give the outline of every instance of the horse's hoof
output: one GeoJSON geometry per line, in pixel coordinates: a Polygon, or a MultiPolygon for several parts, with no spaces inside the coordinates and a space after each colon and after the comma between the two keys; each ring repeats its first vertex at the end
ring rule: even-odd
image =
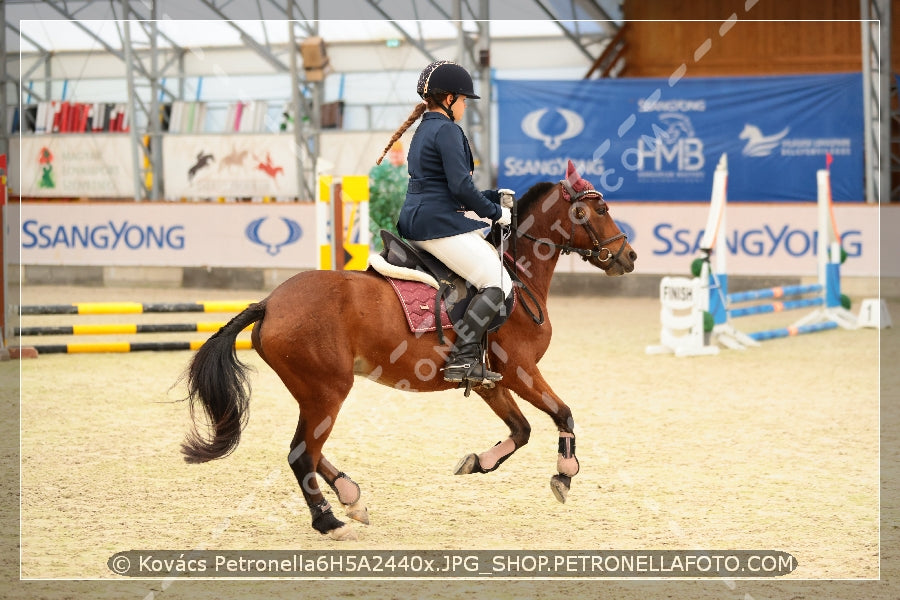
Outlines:
{"type": "Polygon", "coordinates": [[[332,530],[328,534],[333,540],[340,541],[356,541],[358,538],[355,530],[349,525],[344,525],[340,527],[332,530]]]}
{"type": "Polygon", "coordinates": [[[569,483],[571,478],[559,474],[551,477],[550,483],[550,487],[556,499],[561,503],[565,503],[570,487],[569,483]]]}
{"type": "Polygon", "coordinates": [[[369,523],[369,519],[367,509],[361,502],[356,502],[346,507],[346,515],[350,518],[361,523],[368,525],[369,523]]]}
{"type": "Polygon", "coordinates": [[[480,463],[477,454],[468,454],[460,460],[455,469],[454,474],[459,475],[475,473],[480,463]]]}

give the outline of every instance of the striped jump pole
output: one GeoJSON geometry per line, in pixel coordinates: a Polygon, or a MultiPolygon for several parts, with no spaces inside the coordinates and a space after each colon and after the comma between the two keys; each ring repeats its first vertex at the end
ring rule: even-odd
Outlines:
{"type": "MultiPolygon", "coordinates": [[[[57,344],[39,345],[33,346],[39,354],[58,354],[63,353],[67,354],[86,353],[121,353],[145,351],[169,351],[198,350],[207,340],[192,340],[194,341],[172,342],[122,342],[57,344]]],[[[235,349],[252,349],[251,340],[236,340],[235,349]]]]}
{"type": "MultiPolygon", "coordinates": [[[[86,324],[62,326],[37,326],[14,328],[15,336],[42,336],[65,335],[117,335],[151,333],[200,332],[216,332],[227,323],[223,322],[216,322],[179,323],[165,324],[130,324],[122,323],[86,324]]],[[[251,325],[246,330],[252,329],[251,325]]]]}
{"type": "Polygon", "coordinates": [[[75,314],[79,315],[120,314],[173,313],[234,313],[242,311],[254,301],[201,301],[190,303],[147,303],[125,302],[104,302],[82,303],[63,305],[28,305],[20,307],[20,315],[54,315],[75,314]]]}
{"type": "MultiPolygon", "coordinates": [[[[748,316],[780,312],[825,305],[825,300],[820,297],[815,297],[811,298],[805,298],[744,307],[727,310],[729,318],[736,318],[748,316]]],[[[751,338],[756,339],[752,334],[749,334],[751,338]]]]}
{"type": "MultiPolygon", "coordinates": [[[[93,302],[58,305],[32,305],[19,307],[21,315],[115,315],[161,313],[236,313],[245,309],[255,301],[216,300],[182,303],[93,302]]],[[[35,326],[15,328],[15,336],[123,335],[134,334],[190,332],[215,333],[227,323],[223,321],[203,321],[194,323],[116,323],[78,324],[59,326],[35,326]]],[[[34,345],[33,349],[39,354],[115,353],[155,351],[198,350],[207,340],[187,341],[129,342],[95,342],[34,345]]],[[[251,349],[252,345],[250,340],[237,340],[235,349],[251,349]]],[[[252,330],[251,325],[243,331],[252,330]]]]}
{"type": "Polygon", "coordinates": [[[794,325],[787,327],[750,333],[749,336],[758,341],[794,336],[832,329],[839,327],[838,323],[834,321],[826,321],[822,322],[804,325],[794,325]]]}
{"type": "Polygon", "coordinates": [[[757,300],[777,298],[800,295],[810,293],[819,293],[823,291],[823,286],[820,284],[811,284],[807,285],[777,286],[776,287],[732,293],[727,295],[728,304],[757,300]]]}

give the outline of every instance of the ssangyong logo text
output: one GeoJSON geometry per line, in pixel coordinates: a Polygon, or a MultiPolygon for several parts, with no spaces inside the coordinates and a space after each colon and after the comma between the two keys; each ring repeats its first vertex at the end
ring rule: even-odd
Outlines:
{"type": "Polygon", "coordinates": [[[23,249],[59,249],[124,250],[158,249],[181,250],[185,249],[185,225],[154,225],[110,220],[105,222],[92,224],[69,224],[45,223],[35,219],[27,219],[22,223],[21,244],[23,249]]]}

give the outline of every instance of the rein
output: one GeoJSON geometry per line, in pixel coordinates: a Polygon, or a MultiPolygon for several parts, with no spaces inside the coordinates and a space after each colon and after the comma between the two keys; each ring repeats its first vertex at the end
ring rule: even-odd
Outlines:
{"type": "Polygon", "coordinates": [[[509,268],[508,273],[513,281],[514,287],[525,293],[533,304],[537,311],[537,314],[520,294],[520,300],[524,310],[537,325],[542,325],[545,321],[545,317],[538,300],[533,292],[519,276],[517,272],[518,265],[514,256],[504,252],[503,257],[504,261],[509,268]]]}

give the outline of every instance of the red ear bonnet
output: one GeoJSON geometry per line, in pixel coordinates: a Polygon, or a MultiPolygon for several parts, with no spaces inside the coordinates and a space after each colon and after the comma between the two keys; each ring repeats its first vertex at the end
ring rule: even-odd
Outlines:
{"type": "MultiPolygon", "coordinates": [[[[581,178],[580,174],[576,170],[575,166],[571,159],[568,161],[566,173],[566,179],[576,193],[588,190],[594,189],[591,183],[581,178]]],[[[564,189],[563,196],[567,201],[571,198],[568,192],[564,189]]]]}

